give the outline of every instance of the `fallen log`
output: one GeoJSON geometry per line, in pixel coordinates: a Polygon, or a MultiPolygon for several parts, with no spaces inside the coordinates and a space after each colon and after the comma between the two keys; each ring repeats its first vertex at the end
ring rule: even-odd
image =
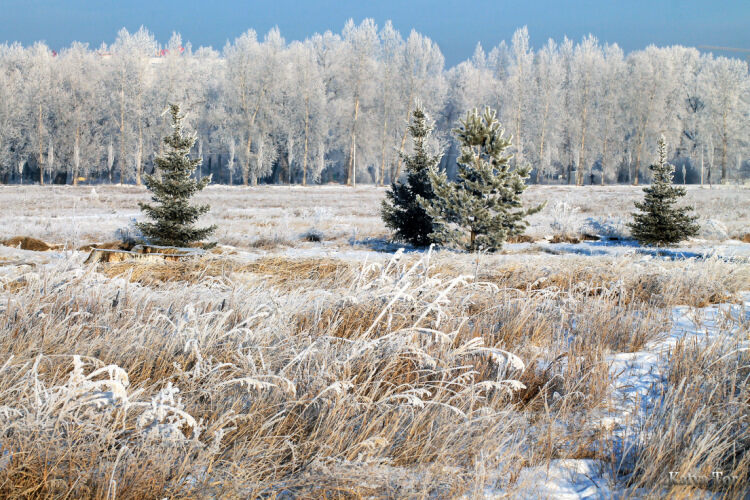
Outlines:
{"type": "Polygon", "coordinates": [[[99,263],[111,263],[122,262],[126,260],[155,259],[160,259],[168,261],[177,261],[202,255],[202,252],[196,252],[195,249],[182,249],[173,247],[168,253],[162,252],[156,252],[152,246],[147,252],[144,248],[135,247],[131,250],[105,249],[92,249],[84,264],[99,263]]]}

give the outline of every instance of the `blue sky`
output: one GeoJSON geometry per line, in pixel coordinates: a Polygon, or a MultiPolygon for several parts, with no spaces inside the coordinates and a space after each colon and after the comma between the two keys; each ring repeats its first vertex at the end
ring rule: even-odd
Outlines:
{"type": "Polygon", "coordinates": [[[277,25],[287,40],[302,39],[314,33],[327,30],[340,31],[348,17],[358,22],[367,17],[374,18],[380,26],[389,18],[405,37],[412,28],[436,40],[445,56],[447,66],[451,66],[470,56],[479,40],[487,50],[504,39],[509,41],[515,28],[525,25],[529,28],[532,45],[539,47],[550,37],[559,40],[565,35],[576,40],[591,32],[603,42],[617,42],[627,51],[642,48],[652,43],[659,45],[681,44],[694,46],[708,45],[750,48],[750,1],[605,0],[509,1],[400,0],[242,1],[210,0],[97,0],[0,0],[0,41],[17,41],[26,44],[43,39],[55,50],[76,40],[87,42],[93,47],[112,42],[121,26],[133,31],[143,25],[153,32],[161,43],[166,43],[172,31],[178,31],[195,46],[210,45],[217,49],[249,28],[262,33],[277,25]]]}

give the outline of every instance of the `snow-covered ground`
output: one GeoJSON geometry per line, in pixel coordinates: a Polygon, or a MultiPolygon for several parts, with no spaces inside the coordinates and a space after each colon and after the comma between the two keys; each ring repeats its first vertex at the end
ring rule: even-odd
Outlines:
{"type": "MultiPolygon", "coordinates": [[[[312,228],[319,231],[323,240],[346,246],[350,241],[386,240],[388,235],[380,217],[380,205],[385,189],[372,186],[351,187],[326,185],[309,187],[263,186],[253,188],[210,186],[196,196],[199,202],[211,204],[212,210],[202,220],[207,224],[218,224],[219,230],[215,236],[221,243],[243,247],[252,247],[260,240],[275,239],[279,245],[297,246],[304,240],[303,235],[312,228]]],[[[0,239],[20,235],[31,236],[55,243],[68,243],[72,246],[114,239],[115,231],[126,226],[139,215],[137,202],[148,200],[148,191],[134,186],[0,186],[0,206],[11,208],[0,213],[0,239]]],[[[527,233],[537,240],[556,235],[601,234],[610,237],[628,235],[626,224],[634,208],[632,203],[644,196],[640,188],[631,186],[531,186],[522,197],[529,206],[546,203],[542,211],[530,217],[527,233]]],[[[702,228],[700,237],[712,245],[750,233],[750,188],[739,186],[717,186],[712,189],[689,186],[685,202],[694,206],[702,228]]]]}
{"type": "MultiPolygon", "coordinates": [[[[611,431],[611,442],[613,449],[613,463],[589,459],[558,459],[544,465],[524,468],[511,493],[500,489],[486,488],[485,498],[507,498],[510,493],[515,498],[532,499],[544,498],[566,500],[639,497],[639,492],[624,488],[613,473],[620,461],[624,460],[623,450],[628,448],[631,439],[642,425],[654,403],[666,390],[666,374],[670,361],[670,356],[677,342],[695,342],[704,344],[727,341],[737,345],[736,349],[747,349],[750,345],[746,332],[743,338],[738,328],[727,329],[722,318],[728,316],[745,325],[750,321],[750,291],[743,293],[740,303],[719,304],[697,309],[684,306],[674,307],[672,314],[673,325],[663,340],[648,343],[643,350],[631,353],[620,353],[609,355],[608,360],[613,378],[612,404],[611,409],[599,418],[599,424],[611,431]]],[[[665,471],[665,495],[668,489],[669,471],[665,471]]],[[[709,492],[705,492],[706,498],[713,498],[709,492]]]]}

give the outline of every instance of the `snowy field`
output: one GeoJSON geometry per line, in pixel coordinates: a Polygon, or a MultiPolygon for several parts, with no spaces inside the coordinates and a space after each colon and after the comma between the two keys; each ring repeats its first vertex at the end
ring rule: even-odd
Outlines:
{"type": "Polygon", "coordinates": [[[544,210],[530,218],[529,239],[508,244],[496,255],[405,249],[389,243],[378,212],[384,189],[370,187],[208,187],[198,198],[213,205],[204,222],[219,224],[218,247],[200,257],[173,263],[153,258],[88,266],[82,245],[115,241],[139,213],[136,202],[149,198],[144,188],[108,186],[80,187],[0,186],[0,239],[29,235],[60,247],[44,252],[0,246],[0,493],[1,497],[202,498],[746,498],[750,479],[750,189],[737,187],[688,188],[687,200],[701,217],[702,234],[681,247],[658,253],[630,242],[625,225],[640,187],[531,187],[523,196],[530,203],[549,201],[544,210]]]}
{"type": "MultiPolygon", "coordinates": [[[[386,189],[367,186],[352,188],[336,185],[311,187],[267,186],[253,188],[210,186],[197,195],[198,203],[210,203],[213,211],[202,220],[220,226],[216,239],[222,244],[245,248],[306,248],[304,234],[316,229],[329,247],[349,248],[352,242],[375,245],[377,240],[387,240],[387,232],[380,219],[380,204],[386,189]]],[[[139,215],[138,201],[148,201],[148,193],[145,188],[100,185],[85,187],[59,186],[0,186],[0,238],[18,235],[32,236],[51,242],[78,246],[96,241],[112,240],[117,229],[125,227],[139,215]]],[[[634,208],[632,203],[643,196],[641,188],[629,186],[531,186],[523,196],[531,206],[548,201],[543,211],[529,218],[530,226],[527,233],[537,240],[559,236],[581,237],[585,233],[614,237],[629,235],[625,224],[634,208]]],[[[703,228],[701,237],[711,245],[750,234],[750,187],[724,186],[705,187],[689,186],[686,202],[694,206],[703,228]]]]}

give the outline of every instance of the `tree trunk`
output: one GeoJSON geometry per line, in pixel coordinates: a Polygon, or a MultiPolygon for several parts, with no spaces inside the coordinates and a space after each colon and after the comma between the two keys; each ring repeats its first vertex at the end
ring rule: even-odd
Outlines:
{"type": "Polygon", "coordinates": [[[583,105],[581,117],[581,141],[579,153],[577,174],[576,177],[576,183],[578,186],[583,185],[585,162],[585,147],[586,125],[587,114],[588,86],[588,78],[585,86],[583,100],[583,105]]]}
{"type": "Polygon", "coordinates": [[[638,140],[636,163],[634,175],[633,185],[637,186],[639,183],[639,172],[641,164],[641,157],[646,130],[648,123],[651,109],[650,107],[655,95],[656,89],[652,87],[647,103],[648,108],[646,110],[645,116],[644,118],[638,134],[639,139],[638,140]]]}
{"type": "Polygon", "coordinates": [[[77,126],[75,135],[74,156],[73,181],[73,185],[76,186],[78,185],[79,168],[80,160],[79,144],[80,132],[80,128],[81,127],[77,126]]]}
{"type": "Polygon", "coordinates": [[[124,184],[125,158],[125,132],[124,117],[125,99],[124,86],[125,84],[123,74],[121,78],[120,113],[120,156],[118,160],[120,171],[120,184],[124,184]]]}
{"type": "MultiPolygon", "coordinates": [[[[395,182],[398,178],[400,174],[402,162],[402,156],[404,152],[405,144],[408,132],[408,127],[406,127],[402,136],[397,163],[396,169],[391,178],[391,182],[395,182]]],[[[413,90],[411,90],[409,96],[408,100],[406,122],[409,123],[409,118],[411,114],[411,109],[413,105],[413,90]]]]}
{"type": "MultiPolygon", "coordinates": [[[[248,186],[248,176],[250,168],[250,156],[252,141],[252,130],[257,115],[265,94],[266,89],[265,85],[259,93],[254,111],[250,118],[248,125],[248,141],[247,141],[245,158],[243,170],[243,185],[248,186]]],[[[242,106],[246,113],[248,108],[243,92],[242,106]]],[[[257,178],[254,173],[252,176],[251,182],[253,186],[257,186],[257,178]]]]}
{"type": "Polygon", "coordinates": [[[352,187],[356,187],[356,135],[355,133],[353,138],[352,163],[352,187]]]}
{"type": "Polygon", "coordinates": [[[379,175],[375,185],[384,186],[385,158],[385,148],[387,129],[387,117],[384,122],[382,134],[381,151],[381,163],[379,175]]]}
{"type": "Polygon", "coordinates": [[[633,185],[638,187],[639,183],[639,173],[641,161],[641,157],[645,132],[645,123],[642,130],[639,134],[638,145],[636,153],[636,161],[635,168],[633,176],[633,185]]]}
{"type": "Polygon", "coordinates": [[[292,183],[292,160],[293,162],[292,153],[292,149],[293,145],[288,145],[287,152],[287,156],[288,178],[288,183],[291,187],[292,183]]]}
{"type": "Polygon", "coordinates": [[[141,177],[142,173],[142,158],[143,142],[141,125],[139,123],[139,132],[138,145],[136,153],[136,185],[141,187],[142,183],[141,177]]]}
{"type": "Polygon", "coordinates": [[[249,132],[245,150],[245,155],[242,174],[243,180],[243,185],[248,186],[249,177],[250,169],[250,155],[252,143],[252,136],[249,132]]]}
{"type": "MultiPolygon", "coordinates": [[[[540,167],[544,164],[544,150],[546,130],[546,125],[549,107],[549,98],[547,94],[545,97],[545,104],[543,117],[541,126],[540,141],[539,163],[540,167]]],[[[543,178],[543,171],[541,176],[537,174],[537,182],[541,184],[540,177],[543,178]]]]}
{"type": "Polygon", "coordinates": [[[303,168],[302,185],[306,187],[307,181],[307,172],[308,150],[308,141],[309,119],[309,95],[305,99],[305,116],[304,139],[304,149],[303,168]]]}
{"type": "Polygon", "coordinates": [[[724,184],[728,183],[727,162],[727,123],[726,125],[727,117],[727,113],[724,109],[722,120],[723,119],[722,147],[721,164],[721,183],[724,184]]]}
{"type": "Polygon", "coordinates": [[[40,101],[38,111],[38,138],[39,144],[38,161],[40,172],[40,185],[44,185],[44,173],[42,143],[42,105],[40,101]]]}
{"type": "Polygon", "coordinates": [[[516,109],[516,134],[513,138],[513,142],[516,147],[516,149],[520,154],[522,141],[521,140],[521,112],[523,96],[521,81],[523,74],[523,68],[521,65],[521,72],[519,76],[519,86],[518,103],[516,109]]]}
{"type": "Polygon", "coordinates": [[[353,170],[357,167],[354,163],[356,147],[356,129],[358,117],[359,101],[358,95],[355,99],[354,116],[352,129],[351,136],[351,149],[350,156],[349,165],[347,173],[347,185],[351,185],[354,186],[356,182],[354,178],[356,174],[353,170]]]}
{"type": "MultiPolygon", "coordinates": [[[[138,123],[138,147],[136,153],[136,185],[141,187],[142,183],[141,177],[142,175],[142,163],[143,141],[143,129],[142,120],[139,116],[138,123]]],[[[142,112],[141,105],[142,97],[140,93],[138,95],[137,107],[139,114],[142,112]]]]}
{"type": "Polygon", "coordinates": [[[606,171],[609,133],[609,114],[606,119],[605,131],[603,141],[603,146],[601,166],[601,186],[605,185],[605,175],[606,171]]]}

